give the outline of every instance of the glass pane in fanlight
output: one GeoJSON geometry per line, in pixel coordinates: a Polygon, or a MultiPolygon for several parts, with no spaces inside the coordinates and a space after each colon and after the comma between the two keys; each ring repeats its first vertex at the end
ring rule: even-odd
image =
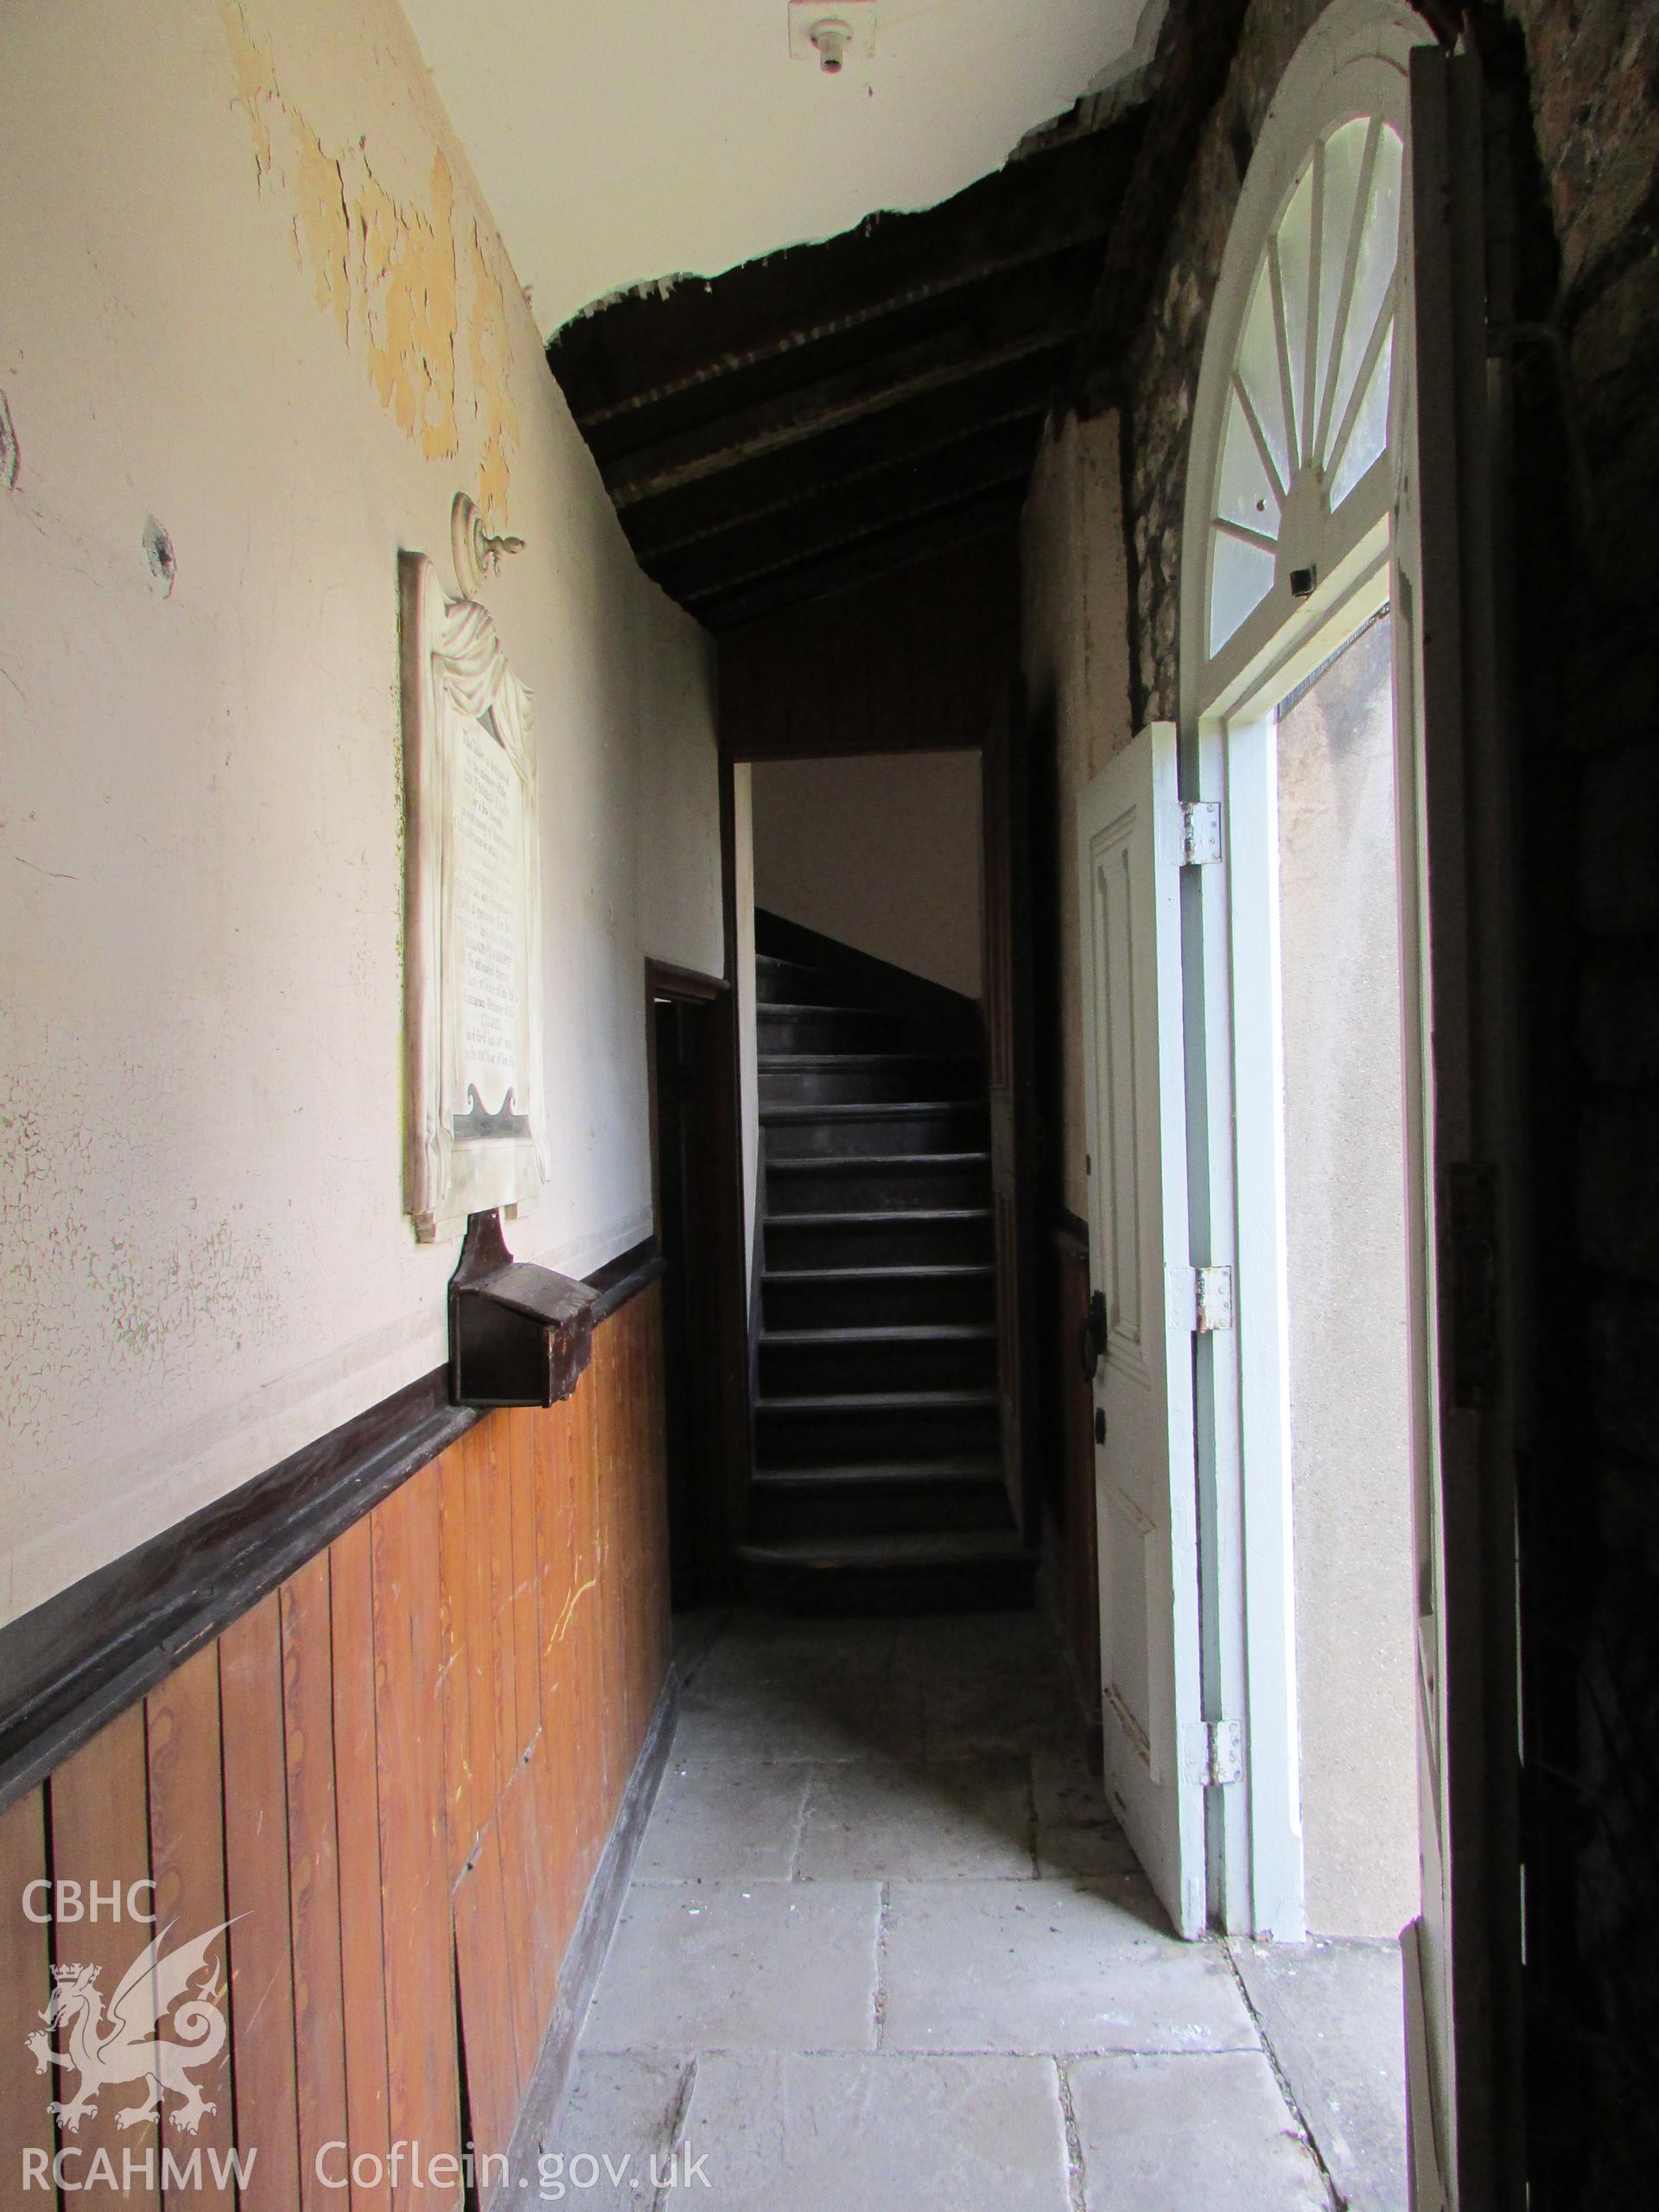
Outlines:
{"type": "Polygon", "coordinates": [[[1334,512],[1387,448],[1394,333],[1391,327],[1370,377],[1355,421],[1354,428],[1328,490],[1328,505],[1334,512]]]}
{"type": "MultiPolygon", "coordinates": [[[[1320,252],[1321,267],[1316,390],[1322,401],[1332,373],[1338,335],[1336,323],[1370,119],[1363,117],[1352,119],[1334,132],[1325,145],[1320,252]]],[[[1333,415],[1327,420],[1326,438],[1333,435],[1338,424],[1333,415]]]]}
{"type": "Polygon", "coordinates": [[[1230,399],[1218,480],[1216,512],[1230,520],[1276,540],[1281,522],[1279,504],[1247,419],[1243,405],[1235,391],[1230,399]]]}
{"type": "Polygon", "coordinates": [[[1281,381],[1269,278],[1264,254],[1242,331],[1237,358],[1237,372],[1250,397],[1281,481],[1288,486],[1293,472],[1281,401],[1281,381]]]}
{"type": "Polygon", "coordinates": [[[1350,311],[1342,343],[1330,434],[1333,441],[1338,435],[1362,366],[1364,350],[1393,282],[1398,251],[1402,146],[1397,133],[1385,125],[1378,145],[1370,200],[1364,217],[1350,311]]]}
{"type": "Polygon", "coordinates": [[[1300,456],[1310,444],[1307,415],[1309,402],[1306,391],[1306,345],[1312,294],[1311,276],[1313,248],[1313,168],[1311,162],[1293,194],[1277,236],[1277,242],[1293,402],[1296,419],[1292,429],[1300,456]]]}
{"type": "Polygon", "coordinates": [[[1212,658],[1267,596],[1273,585],[1276,564],[1273,555],[1213,530],[1209,652],[1212,658]]]}

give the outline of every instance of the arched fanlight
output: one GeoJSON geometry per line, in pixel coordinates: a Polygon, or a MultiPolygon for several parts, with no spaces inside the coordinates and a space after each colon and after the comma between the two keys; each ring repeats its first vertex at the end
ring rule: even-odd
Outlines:
{"type": "Polygon", "coordinates": [[[1344,507],[1387,451],[1403,151],[1400,132],[1382,117],[1362,115],[1344,120],[1314,144],[1258,259],[1231,366],[1211,516],[1207,654],[1213,660],[1279,584],[1298,595],[1312,585],[1316,554],[1343,519],[1344,507]]]}

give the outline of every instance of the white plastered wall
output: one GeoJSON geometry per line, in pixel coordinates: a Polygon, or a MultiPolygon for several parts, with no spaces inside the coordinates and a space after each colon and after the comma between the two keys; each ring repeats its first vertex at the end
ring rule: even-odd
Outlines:
{"type": "Polygon", "coordinates": [[[721,966],[712,657],[707,639],[640,575],[543,359],[535,326],[395,0],[176,0],[162,9],[64,0],[8,11],[0,97],[0,378],[18,445],[16,483],[0,488],[0,1618],[16,1615],[440,1363],[453,1244],[418,1249],[402,1207],[401,804],[396,556],[403,546],[430,552],[448,582],[448,507],[459,488],[526,543],[484,593],[535,704],[542,814],[550,1186],[510,1236],[519,1254],[583,1273],[650,1231],[643,961],[647,952],[705,969],[721,966]],[[168,532],[177,566],[168,594],[145,556],[151,518],[168,532]]]}
{"type": "Polygon", "coordinates": [[[754,899],[758,906],[974,999],[981,993],[981,760],[978,752],[963,751],[761,762],[753,767],[754,899]]]}
{"type": "Polygon", "coordinates": [[[1127,563],[1122,527],[1118,417],[1109,412],[1083,423],[1071,417],[1045,433],[1021,523],[1022,650],[1032,726],[1040,742],[1052,728],[1058,796],[1058,849],[1050,858],[1057,875],[1064,1067],[1064,1197],[1068,1211],[1087,1218],[1080,950],[1076,849],[1076,796],[1131,738],[1127,563]]]}

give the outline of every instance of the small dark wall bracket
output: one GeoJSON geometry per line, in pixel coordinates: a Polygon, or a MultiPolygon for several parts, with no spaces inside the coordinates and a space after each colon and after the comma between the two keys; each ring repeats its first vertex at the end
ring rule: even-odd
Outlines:
{"type": "Polygon", "coordinates": [[[469,1407],[550,1406],[570,1396],[592,1356],[594,1291],[589,1286],[541,1266],[515,1262],[505,1245],[498,1211],[471,1215],[459,1261],[448,1285],[449,1397],[454,1405],[469,1407]]]}

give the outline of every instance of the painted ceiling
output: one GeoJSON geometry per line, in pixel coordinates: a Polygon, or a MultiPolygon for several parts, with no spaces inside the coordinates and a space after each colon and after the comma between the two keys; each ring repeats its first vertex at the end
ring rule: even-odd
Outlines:
{"type": "Polygon", "coordinates": [[[877,0],[874,54],[831,76],[790,54],[789,0],[403,0],[442,98],[465,144],[544,335],[588,304],[638,284],[682,274],[713,276],[787,245],[837,236],[874,211],[928,208],[998,168],[1025,134],[1122,77],[1151,54],[1164,0],[877,0]]]}

